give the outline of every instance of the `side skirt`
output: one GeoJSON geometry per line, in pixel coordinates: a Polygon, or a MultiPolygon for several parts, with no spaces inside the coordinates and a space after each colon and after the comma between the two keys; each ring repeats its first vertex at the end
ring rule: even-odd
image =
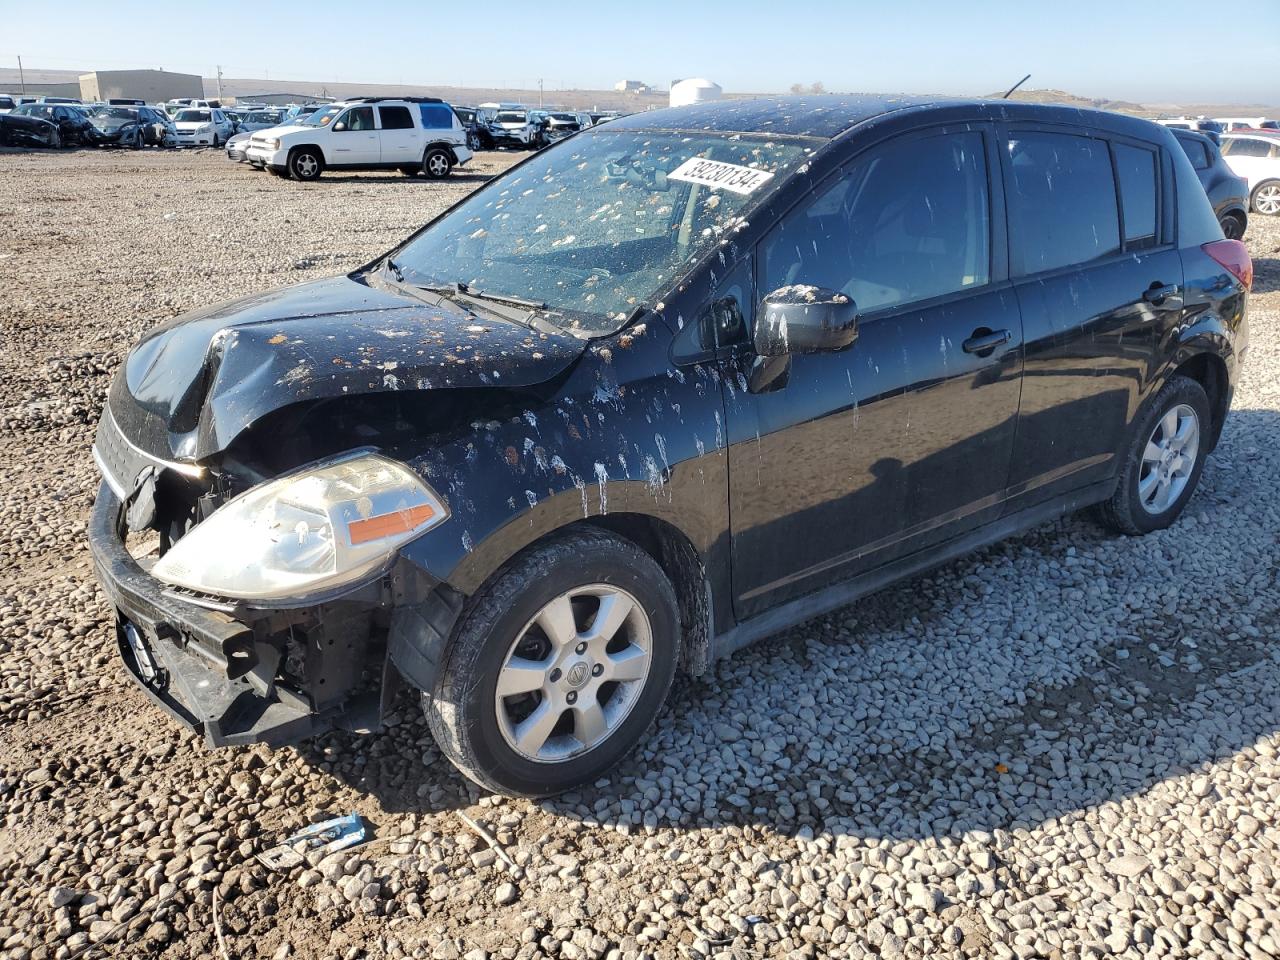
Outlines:
{"type": "Polygon", "coordinates": [[[728,656],[755,642],[854,602],[889,585],[937,567],[982,548],[1106,499],[1114,492],[1116,481],[1113,477],[1003,517],[975,530],[931,548],[914,553],[856,577],[788,602],[737,625],[713,639],[713,659],[728,656]]]}

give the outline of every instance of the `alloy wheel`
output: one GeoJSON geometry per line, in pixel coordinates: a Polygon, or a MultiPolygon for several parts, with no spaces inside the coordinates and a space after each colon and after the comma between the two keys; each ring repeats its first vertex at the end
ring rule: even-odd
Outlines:
{"type": "Polygon", "coordinates": [[[309,178],[314,176],[318,168],[318,164],[314,157],[309,154],[305,154],[297,159],[296,164],[297,171],[302,178],[309,178]]]}
{"type": "Polygon", "coordinates": [[[1255,195],[1254,208],[1260,213],[1268,215],[1275,215],[1280,214],[1280,184],[1269,184],[1260,188],[1255,195]]]}
{"type": "Polygon", "coordinates": [[[1196,413],[1188,404],[1178,404],[1166,412],[1157,423],[1144,448],[1138,482],[1139,503],[1148,514],[1157,515],[1165,512],[1176,502],[1186,488],[1197,461],[1200,433],[1199,421],[1196,413]]]}
{"type": "Polygon", "coordinates": [[[605,741],[623,723],[640,697],[652,665],[652,630],[647,613],[630,593],[608,584],[593,584],[569,590],[549,602],[524,626],[511,645],[496,680],[495,707],[498,727],[509,747],[525,759],[545,763],[562,762],[585,753],[605,741]]]}
{"type": "Polygon", "coordinates": [[[436,153],[428,158],[428,167],[429,171],[433,176],[440,177],[445,175],[448,170],[448,163],[445,157],[441,153],[436,153]]]}

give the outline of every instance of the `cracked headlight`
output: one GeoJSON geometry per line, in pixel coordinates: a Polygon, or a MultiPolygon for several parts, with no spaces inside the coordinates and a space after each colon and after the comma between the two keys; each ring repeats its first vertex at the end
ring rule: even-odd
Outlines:
{"type": "Polygon", "coordinates": [[[152,568],[152,575],[167,583],[230,598],[272,600],[291,598],[348,584],[377,570],[399,546],[448,519],[448,509],[441,499],[408,467],[378,455],[363,452],[312,466],[262,484],[229,501],[178,541],[152,568]]]}

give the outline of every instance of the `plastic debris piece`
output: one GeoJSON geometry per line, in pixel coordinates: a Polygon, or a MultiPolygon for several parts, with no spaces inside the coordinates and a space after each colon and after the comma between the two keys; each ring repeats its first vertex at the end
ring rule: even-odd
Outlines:
{"type": "Polygon", "coordinates": [[[304,863],[308,854],[317,851],[323,856],[364,843],[366,839],[366,827],[358,813],[353,812],[346,816],[314,824],[297,832],[278,845],[258,854],[257,859],[270,869],[278,871],[291,868],[304,863]]]}

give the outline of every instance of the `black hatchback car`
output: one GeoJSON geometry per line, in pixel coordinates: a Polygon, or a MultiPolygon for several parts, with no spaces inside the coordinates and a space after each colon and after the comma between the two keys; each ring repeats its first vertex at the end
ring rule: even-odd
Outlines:
{"type": "Polygon", "coordinates": [[[158,327],[130,352],[112,387],[93,451],[104,477],[90,527],[98,577],[116,607],[120,648],[129,670],[152,699],[217,745],[288,741],[334,727],[371,730],[400,683],[418,690],[441,750],[482,786],[512,794],[547,795],[597,778],[636,743],[661,707],[676,671],[701,674],[716,657],[991,542],[1089,505],[1110,528],[1135,535],[1169,526],[1184,508],[1222,428],[1245,349],[1251,264],[1241,243],[1225,239],[1187,158],[1168,129],[1114,114],[1005,102],[818,97],[717,102],[620,118],[533,156],[458,203],[388,254],[355,272],[210,307],[158,327]]]}
{"type": "Polygon", "coordinates": [[[1247,229],[1249,196],[1248,183],[1234,173],[1222,156],[1218,145],[1204,133],[1174,128],[1173,133],[1179,144],[1187,155],[1210,201],[1225,237],[1229,239],[1243,239],[1247,229]]]}
{"type": "Polygon", "coordinates": [[[60,145],[67,146],[75,144],[85,146],[97,144],[99,138],[96,129],[85,114],[79,107],[65,104],[45,102],[24,104],[12,110],[12,115],[33,117],[54,124],[58,130],[60,145]]]}

